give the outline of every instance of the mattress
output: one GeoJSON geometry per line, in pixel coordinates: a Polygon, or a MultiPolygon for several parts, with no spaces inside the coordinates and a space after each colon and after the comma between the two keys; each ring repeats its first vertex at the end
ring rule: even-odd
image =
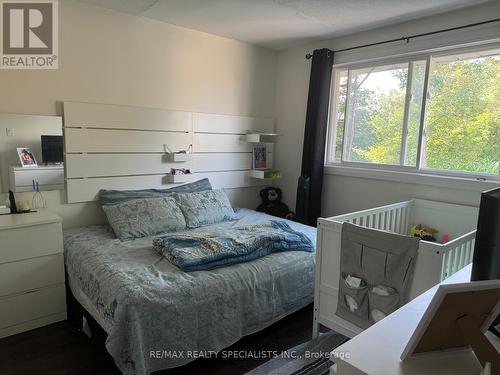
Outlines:
{"type": "MultiPolygon", "coordinates": [[[[70,286],[75,296],[108,334],[106,347],[123,374],[148,374],[154,371],[183,365],[208,352],[217,352],[237,341],[244,336],[259,331],[313,301],[315,253],[292,251],[272,254],[256,260],[207,271],[183,272],[152,250],[152,236],[129,241],[121,241],[116,238],[108,226],[91,226],[67,230],[64,235],[65,262],[70,286]]],[[[238,209],[236,220],[210,226],[222,231],[228,227],[268,222],[277,218],[246,209],[238,209]]],[[[285,220],[294,229],[305,233],[315,245],[317,229],[285,220]]]]}

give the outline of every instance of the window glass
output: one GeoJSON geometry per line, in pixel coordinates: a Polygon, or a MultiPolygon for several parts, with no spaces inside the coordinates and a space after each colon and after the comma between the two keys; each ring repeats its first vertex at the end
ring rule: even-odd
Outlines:
{"type": "Polygon", "coordinates": [[[426,61],[416,61],[409,64],[411,75],[411,81],[410,94],[408,106],[407,134],[405,147],[403,151],[404,156],[403,163],[406,166],[417,166],[418,145],[421,117],[423,99],[425,75],[426,73],[426,61]]]}
{"type": "Polygon", "coordinates": [[[427,103],[422,158],[422,167],[435,169],[499,174],[500,148],[500,55],[486,52],[461,56],[447,56],[433,59],[430,69],[429,82],[429,97],[427,103]]]}
{"type": "Polygon", "coordinates": [[[338,70],[333,73],[335,76],[335,80],[336,90],[335,88],[336,95],[333,96],[332,122],[335,124],[334,128],[334,132],[332,135],[332,146],[334,151],[332,156],[335,162],[340,162],[342,155],[342,148],[344,133],[345,114],[347,90],[347,70],[338,70]]]}
{"type": "Polygon", "coordinates": [[[472,173],[478,175],[500,175],[500,50],[492,50],[424,57],[418,60],[353,69],[341,68],[334,69],[333,77],[329,148],[329,161],[374,164],[381,167],[401,167],[440,171],[437,173],[472,173]]]}
{"type": "Polygon", "coordinates": [[[346,112],[346,126],[344,142],[343,159],[347,161],[366,162],[381,164],[400,164],[403,124],[408,72],[408,64],[399,64],[354,70],[349,72],[348,87],[348,98],[346,112]]]}

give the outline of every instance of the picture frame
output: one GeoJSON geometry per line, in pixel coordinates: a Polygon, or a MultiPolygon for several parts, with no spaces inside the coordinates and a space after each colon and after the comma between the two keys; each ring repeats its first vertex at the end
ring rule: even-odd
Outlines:
{"type": "Polygon", "coordinates": [[[257,144],[253,146],[252,161],[253,159],[252,167],[253,169],[260,170],[268,169],[268,161],[267,146],[264,144],[257,144]]]}
{"type": "Polygon", "coordinates": [[[16,148],[21,165],[23,168],[36,167],[38,167],[37,162],[31,147],[20,147],[16,148]]]}
{"type": "MultiPolygon", "coordinates": [[[[439,285],[437,290],[414,331],[400,357],[401,361],[416,357],[432,357],[441,356],[445,352],[457,352],[473,350],[480,359],[485,352],[484,342],[469,342],[467,335],[462,330],[459,320],[465,317],[473,318],[475,330],[479,336],[483,336],[500,312],[500,280],[485,280],[463,283],[439,285]]],[[[496,354],[497,366],[500,365],[500,356],[496,354]]]]}

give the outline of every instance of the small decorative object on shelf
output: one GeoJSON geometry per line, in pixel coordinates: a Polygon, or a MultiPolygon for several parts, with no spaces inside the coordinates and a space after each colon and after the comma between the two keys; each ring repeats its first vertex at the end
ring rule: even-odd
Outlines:
{"type": "Polygon", "coordinates": [[[247,143],[276,143],[281,135],[282,134],[270,133],[249,133],[244,136],[247,143]]]}
{"type": "Polygon", "coordinates": [[[169,161],[172,162],[184,162],[192,160],[193,149],[193,145],[189,144],[188,148],[186,150],[182,150],[175,152],[166,144],[164,144],[164,149],[168,156],[169,161]]]}
{"type": "Polygon", "coordinates": [[[16,148],[20,162],[22,167],[37,167],[37,162],[33,153],[32,149],[29,147],[22,147],[20,148],[16,148]]]}
{"type": "Polygon", "coordinates": [[[250,170],[250,177],[260,179],[278,179],[282,177],[282,173],[280,171],[272,170],[258,170],[252,169],[254,170],[250,170]]]}
{"type": "Polygon", "coordinates": [[[14,194],[10,189],[9,192],[9,201],[10,213],[13,214],[17,213],[17,207],[15,198],[14,194]]]}
{"type": "Polygon", "coordinates": [[[267,154],[267,146],[264,144],[257,144],[253,146],[253,164],[252,162],[253,169],[267,169],[268,167],[267,154]]]}
{"type": "Polygon", "coordinates": [[[18,212],[21,213],[30,212],[30,202],[27,200],[22,200],[18,202],[18,212]]]}
{"type": "Polygon", "coordinates": [[[170,175],[184,175],[191,174],[191,171],[189,169],[181,168],[171,168],[170,171],[170,175]]]}
{"type": "Polygon", "coordinates": [[[282,177],[282,173],[277,170],[273,170],[272,159],[272,155],[267,148],[271,148],[265,143],[275,143],[281,135],[276,133],[263,133],[255,132],[246,134],[245,138],[248,143],[254,143],[252,150],[252,169],[248,172],[251,178],[270,180],[273,179],[278,179],[282,177]]]}
{"type": "Polygon", "coordinates": [[[9,190],[8,207],[4,206],[0,207],[0,215],[4,215],[23,214],[31,212],[36,212],[31,210],[30,206],[30,202],[27,200],[21,200],[17,202],[16,201],[14,194],[11,190],[9,190]]]}
{"type": "Polygon", "coordinates": [[[171,183],[183,183],[188,182],[190,178],[191,172],[189,169],[181,168],[171,168],[170,172],[167,176],[168,182],[171,183]]]}
{"type": "Polygon", "coordinates": [[[45,198],[39,190],[39,186],[38,182],[33,180],[32,182],[33,184],[33,188],[34,194],[32,199],[31,206],[34,208],[46,208],[47,206],[47,202],[45,198]]]}

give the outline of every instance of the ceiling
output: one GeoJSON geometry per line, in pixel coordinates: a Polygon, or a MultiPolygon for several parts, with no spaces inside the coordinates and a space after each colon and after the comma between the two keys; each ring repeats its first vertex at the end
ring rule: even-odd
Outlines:
{"type": "Polygon", "coordinates": [[[374,28],[484,3],[490,0],[79,0],[83,2],[135,15],[146,17],[176,25],[275,49],[283,49],[310,42],[374,28]]]}

